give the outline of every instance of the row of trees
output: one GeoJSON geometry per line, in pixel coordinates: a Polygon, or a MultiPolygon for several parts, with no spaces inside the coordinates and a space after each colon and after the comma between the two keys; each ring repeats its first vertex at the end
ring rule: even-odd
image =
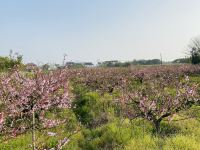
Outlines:
{"type": "Polygon", "coordinates": [[[200,100],[198,91],[199,85],[195,83],[191,83],[188,74],[200,74],[200,68],[197,66],[184,65],[186,66],[162,66],[139,69],[134,70],[111,68],[113,69],[99,69],[89,71],[87,70],[79,72],[79,79],[82,79],[82,81],[78,80],[91,91],[97,91],[102,94],[109,93],[112,95],[118,91],[120,92],[120,97],[117,98],[116,101],[118,109],[122,109],[123,116],[130,119],[143,118],[153,123],[154,126],[157,133],[160,133],[160,124],[163,119],[170,116],[182,110],[190,108],[192,105],[199,104],[200,100]]]}
{"type": "Polygon", "coordinates": [[[163,63],[160,61],[162,60],[156,59],[151,59],[149,60],[136,60],[125,62],[121,62],[116,60],[110,61],[99,62],[98,65],[98,66],[105,67],[127,67],[131,65],[155,65],[163,63]]]}

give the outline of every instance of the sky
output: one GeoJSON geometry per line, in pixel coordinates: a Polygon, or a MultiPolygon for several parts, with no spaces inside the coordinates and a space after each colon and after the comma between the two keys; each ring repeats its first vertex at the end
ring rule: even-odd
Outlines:
{"type": "Polygon", "coordinates": [[[0,56],[4,56],[8,55],[11,49],[16,52],[22,54],[25,63],[32,62],[39,64],[42,63],[62,63],[63,55],[67,53],[67,61],[91,61],[93,62],[109,60],[119,60],[123,61],[137,59],[147,59],[160,58],[160,53],[165,61],[169,61],[178,58],[186,56],[186,52],[187,46],[192,38],[200,34],[200,0],[0,0],[0,56]]]}

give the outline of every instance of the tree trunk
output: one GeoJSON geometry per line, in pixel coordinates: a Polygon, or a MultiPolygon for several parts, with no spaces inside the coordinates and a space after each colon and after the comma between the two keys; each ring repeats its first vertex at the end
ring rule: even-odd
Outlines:
{"type": "Polygon", "coordinates": [[[36,150],[36,145],[35,140],[36,142],[35,129],[35,112],[33,108],[32,115],[32,146],[33,150],[36,150]]]}
{"type": "Polygon", "coordinates": [[[161,131],[160,126],[161,121],[160,120],[156,120],[154,121],[153,122],[154,126],[157,134],[160,134],[161,131]]]}

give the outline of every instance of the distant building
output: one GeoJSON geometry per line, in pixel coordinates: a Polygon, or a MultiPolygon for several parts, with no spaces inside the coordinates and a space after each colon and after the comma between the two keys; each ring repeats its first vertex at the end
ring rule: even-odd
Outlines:
{"type": "Polygon", "coordinates": [[[27,63],[25,66],[26,71],[29,71],[30,72],[35,69],[39,67],[35,64],[33,63],[27,63]]]}
{"type": "Polygon", "coordinates": [[[73,62],[67,62],[66,61],[65,66],[73,66],[77,63],[73,62]]]}
{"type": "Polygon", "coordinates": [[[86,62],[82,64],[85,66],[88,67],[93,67],[95,65],[91,62],[86,62]]]}

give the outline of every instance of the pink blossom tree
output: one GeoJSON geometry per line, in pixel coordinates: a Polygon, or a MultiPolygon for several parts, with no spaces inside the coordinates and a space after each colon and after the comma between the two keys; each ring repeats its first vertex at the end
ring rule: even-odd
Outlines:
{"type": "Polygon", "coordinates": [[[70,99],[71,101],[71,96],[69,92],[69,73],[65,70],[60,70],[52,71],[48,73],[44,73],[39,70],[35,70],[31,73],[27,73],[21,72],[17,70],[13,70],[13,71],[7,74],[2,75],[0,78],[0,129],[0,133],[11,134],[14,136],[25,132],[28,130],[32,130],[32,143],[33,149],[36,149],[35,140],[35,131],[36,121],[42,123],[43,127],[52,127],[58,125],[64,121],[56,120],[45,119],[44,112],[52,108],[70,108],[71,104],[70,99]]]}
{"type": "Polygon", "coordinates": [[[136,86],[136,88],[128,89],[123,89],[123,94],[120,101],[124,109],[125,115],[133,119],[139,117],[146,119],[152,122],[155,128],[157,133],[160,133],[160,124],[163,119],[172,115],[180,111],[190,107],[194,104],[200,101],[199,94],[198,96],[197,90],[198,86],[194,84],[190,84],[188,75],[184,77],[186,78],[167,76],[161,76],[163,77],[152,78],[144,80],[141,84],[136,86]]]}

